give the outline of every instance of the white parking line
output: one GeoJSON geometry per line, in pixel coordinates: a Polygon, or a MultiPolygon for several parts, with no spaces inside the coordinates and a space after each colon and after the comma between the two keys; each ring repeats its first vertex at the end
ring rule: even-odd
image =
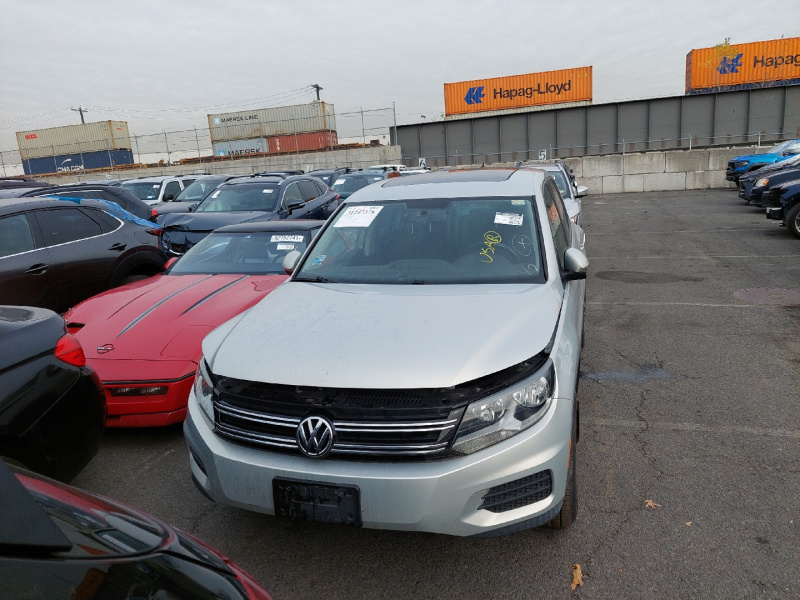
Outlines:
{"type": "Polygon", "coordinates": [[[628,306],[684,306],[707,307],[722,308],[720,307],[731,308],[763,308],[773,306],[764,304],[760,305],[754,304],[711,303],[670,302],[644,302],[612,301],[606,302],[600,301],[586,302],[586,306],[630,305],[628,306]]]}
{"type": "Polygon", "coordinates": [[[581,419],[581,424],[584,425],[617,428],[663,431],[679,431],[703,433],[713,433],[729,435],[742,435],[776,437],[800,439],[800,431],[796,430],[777,428],[772,429],[757,427],[735,426],[709,426],[692,423],[660,422],[651,422],[647,423],[637,420],[589,419],[581,419]]]}
{"type": "MultiPolygon", "coordinates": [[[[604,256],[600,257],[588,256],[590,262],[596,260],[625,260],[648,259],[693,260],[715,258],[737,258],[744,259],[755,258],[763,260],[764,254],[754,254],[752,255],[696,255],[692,256],[678,255],[630,256],[604,256]]],[[[769,255],[775,258],[800,258],[800,254],[785,254],[783,255],[769,255]]]]}

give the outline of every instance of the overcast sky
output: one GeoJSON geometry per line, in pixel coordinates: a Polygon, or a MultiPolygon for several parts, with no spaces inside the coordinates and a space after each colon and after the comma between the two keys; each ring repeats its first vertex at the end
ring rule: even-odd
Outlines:
{"type": "Polygon", "coordinates": [[[313,101],[310,83],[323,86],[322,99],[335,105],[337,113],[395,106],[399,124],[443,117],[443,83],[593,65],[593,103],[684,94],[685,56],[692,49],[712,46],[729,37],[732,44],[800,36],[800,3],[796,0],[610,0],[602,1],[354,0],[249,0],[93,0],[0,0],[0,150],[16,149],[15,131],[80,123],[80,116],[69,108],[88,107],[87,122],[111,119],[127,120],[132,134],[207,127],[206,114],[313,101]]]}

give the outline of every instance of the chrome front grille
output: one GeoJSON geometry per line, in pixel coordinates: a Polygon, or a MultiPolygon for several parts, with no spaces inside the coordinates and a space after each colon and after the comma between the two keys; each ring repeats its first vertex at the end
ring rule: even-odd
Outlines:
{"type": "MultiPolygon", "coordinates": [[[[425,458],[446,452],[449,444],[452,440],[463,411],[463,406],[450,410],[443,416],[440,410],[434,411],[440,414],[427,419],[376,420],[369,417],[369,410],[363,410],[365,418],[357,420],[331,417],[328,411],[315,412],[327,417],[334,428],[334,444],[330,454],[363,458],[367,456],[425,458]]],[[[238,407],[225,401],[215,400],[215,419],[219,435],[234,441],[279,450],[299,452],[296,435],[302,416],[288,416],[238,407]]]]}

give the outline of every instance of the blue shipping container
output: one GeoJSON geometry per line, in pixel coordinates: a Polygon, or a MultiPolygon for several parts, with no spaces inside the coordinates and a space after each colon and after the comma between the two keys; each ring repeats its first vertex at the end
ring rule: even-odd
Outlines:
{"type": "Polygon", "coordinates": [[[133,154],[131,150],[125,149],[121,150],[117,149],[83,153],[79,153],[29,159],[23,161],[24,175],[39,175],[60,172],[78,172],[91,169],[109,168],[116,165],[133,164],[133,154]]]}

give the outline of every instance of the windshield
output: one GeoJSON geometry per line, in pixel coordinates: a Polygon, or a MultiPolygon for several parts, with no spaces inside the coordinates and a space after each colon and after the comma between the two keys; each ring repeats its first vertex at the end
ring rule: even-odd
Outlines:
{"type": "Polygon", "coordinates": [[[767,153],[773,154],[777,154],[784,150],[788,149],[791,146],[796,143],[796,140],[789,140],[780,143],[772,147],[767,153]]]}
{"type": "Polygon", "coordinates": [[[201,200],[227,178],[221,177],[215,177],[211,178],[205,178],[197,180],[182,191],[173,201],[178,202],[197,202],[201,200]]]}
{"type": "Polygon", "coordinates": [[[356,191],[373,183],[384,180],[386,178],[381,174],[371,174],[365,175],[343,177],[339,177],[334,183],[332,187],[333,190],[339,193],[351,194],[356,191]]]}
{"type": "Polygon", "coordinates": [[[288,252],[295,251],[304,252],[307,245],[309,231],[234,233],[211,233],[186,252],[170,269],[169,275],[196,274],[285,274],[282,265],[283,259],[288,252]]]}
{"type": "Polygon", "coordinates": [[[143,200],[154,200],[158,198],[160,190],[163,184],[162,182],[140,182],[133,181],[122,183],[121,186],[130,191],[140,199],[143,200]]]}
{"type": "Polygon", "coordinates": [[[212,193],[196,208],[195,212],[221,212],[256,211],[275,212],[280,187],[277,185],[260,183],[262,184],[223,186],[212,193]]]}
{"type": "Polygon", "coordinates": [[[327,226],[293,280],[372,284],[540,283],[545,281],[537,224],[531,198],[503,198],[481,198],[402,200],[377,203],[349,203],[337,213],[333,222],[327,226]]]}

